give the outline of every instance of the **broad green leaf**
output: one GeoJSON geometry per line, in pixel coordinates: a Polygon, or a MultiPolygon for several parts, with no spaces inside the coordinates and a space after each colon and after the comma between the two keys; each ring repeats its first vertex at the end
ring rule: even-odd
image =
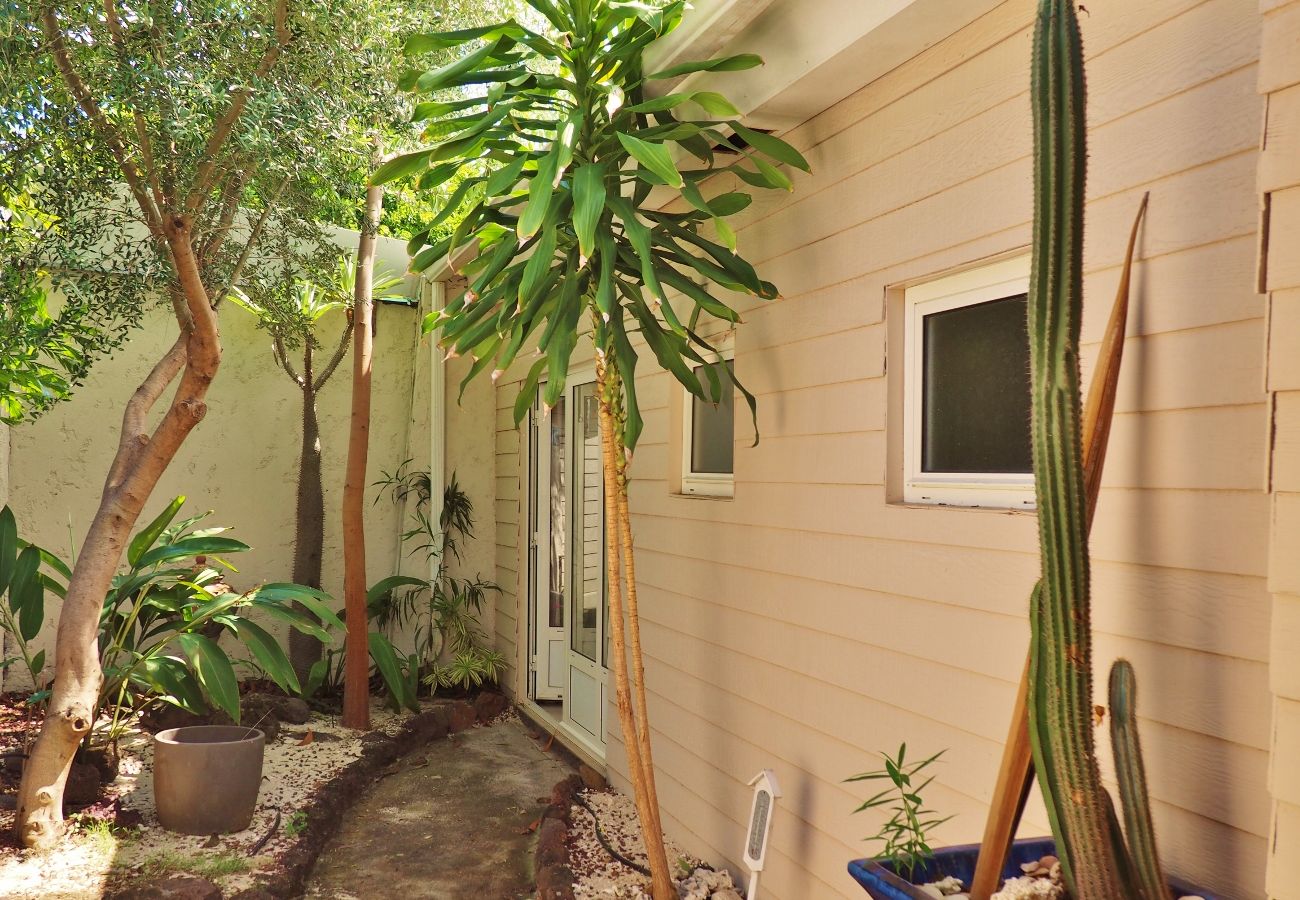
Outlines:
{"type": "Polygon", "coordinates": [[[709,91],[700,91],[691,94],[691,101],[698,105],[710,115],[718,119],[739,116],[741,112],[721,94],[709,91]]]}
{"type": "Polygon", "coordinates": [[[385,636],[378,632],[369,632],[368,637],[369,652],[394,702],[398,707],[418,711],[419,705],[409,688],[409,684],[404,677],[395,650],[385,636]]]}
{"type": "Polygon", "coordinates": [[[24,641],[31,642],[39,634],[44,620],[44,584],[39,574],[40,552],[37,548],[29,546],[20,554],[15,566],[15,573],[10,588],[10,606],[18,614],[20,635],[24,641]]]}
{"type": "Polygon", "coordinates": [[[370,183],[376,185],[381,185],[402,178],[407,177],[428,167],[432,152],[431,148],[402,154],[391,159],[378,166],[371,176],[370,183]]]}
{"type": "Polygon", "coordinates": [[[526,239],[534,235],[545,218],[551,202],[558,162],[558,148],[554,148],[541,159],[531,181],[527,203],[517,222],[517,232],[520,238],[526,239]]]}
{"type": "Polygon", "coordinates": [[[140,556],[135,569],[145,569],[163,562],[200,556],[219,555],[246,551],[251,548],[241,541],[217,536],[193,536],[153,548],[140,556]]]}
{"type": "Polygon", "coordinates": [[[271,583],[262,586],[250,594],[257,601],[273,603],[291,601],[303,605],[323,623],[328,626],[343,629],[344,624],[325,602],[334,600],[328,593],[304,586],[290,583],[271,583]]]}
{"type": "Polygon", "coordinates": [[[524,307],[530,302],[544,281],[551,268],[557,243],[557,233],[554,225],[547,225],[543,229],[525,265],[519,286],[518,295],[519,304],[524,307]]]}
{"type": "Polygon", "coordinates": [[[752,148],[771,158],[807,172],[811,171],[810,165],[800,152],[785,141],[768,134],[750,129],[734,121],[730,124],[737,134],[747,141],[752,148]]]}
{"type": "Polygon", "coordinates": [[[240,703],[236,674],[228,656],[214,641],[201,634],[188,632],[177,635],[177,641],[185,655],[190,666],[203,690],[216,706],[228,714],[237,724],[240,720],[240,703]]]}
{"type": "Polygon", "coordinates": [[[685,62],[659,71],[646,76],[647,80],[674,78],[681,75],[704,71],[736,71],[752,68],[763,64],[763,59],[755,54],[739,54],[733,56],[696,61],[685,62]]]}
{"type": "Polygon", "coordinates": [[[605,181],[605,166],[593,163],[579,167],[574,174],[573,185],[574,202],[573,221],[575,232],[579,242],[580,253],[584,260],[594,255],[597,226],[605,209],[606,192],[605,181]]]}
{"type": "Polygon", "coordinates": [[[527,154],[521,153],[511,162],[493,172],[489,177],[485,186],[485,196],[494,197],[503,194],[512,189],[521,177],[523,168],[528,159],[527,154]]]}
{"type": "Polygon", "coordinates": [[[135,567],[144,553],[151,549],[162,533],[171,523],[186,500],[185,495],[175,497],[162,512],[130,541],[127,552],[127,560],[130,566],[135,567]]]}
{"type": "Polygon", "coordinates": [[[412,576],[394,575],[382,579],[374,584],[367,592],[367,604],[370,605],[387,596],[400,587],[428,587],[427,581],[412,576]]]}
{"type": "Polygon", "coordinates": [[[412,56],[443,49],[452,48],[473,40],[480,39],[494,41],[503,36],[509,36],[516,39],[523,37],[527,31],[512,21],[500,24],[450,31],[411,35],[405,42],[403,49],[404,56],[412,56]]]}
{"type": "Polygon", "coordinates": [[[436,70],[425,72],[416,81],[415,88],[419,91],[429,93],[454,84],[461,76],[474,71],[480,64],[494,55],[499,43],[494,41],[436,70]]]}
{"type": "Polygon", "coordinates": [[[683,179],[673,163],[669,151],[661,144],[654,144],[620,132],[616,135],[624,149],[647,169],[652,172],[673,188],[682,188],[683,179]]]}
{"type": "Polygon", "coordinates": [[[314,663],[309,670],[306,685],[303,694],[308,697],[315,696],[323,685],[328,673],[330,662],[330,655],[326,655],[314,663]]]}
{"type": "Polygon", "coordinates": [[[16,519],[10,507],[6,505],[0,511],[0,595],[6,590],[11,582],[18,553],[18,540],[16,519]]]}
{"type": "Polygon", "coordinates": [[[163,699],[195,715],[201,715],[209,710],[201,691],[190,672],[180,660],[166,656],[154,656],[146,659],[142,665],[142,672],[133,677],[132,681],[143,684],[163,695],[163,699]]]}
{"type": "Polygon", "coordinates": [[[229,625],[248,648],[265,672],[286,692],[296,694],[301,692],[300,684],[291,664],[280,645],[272,636],[259,626],[247,619],[232,617],[229,625]]]}

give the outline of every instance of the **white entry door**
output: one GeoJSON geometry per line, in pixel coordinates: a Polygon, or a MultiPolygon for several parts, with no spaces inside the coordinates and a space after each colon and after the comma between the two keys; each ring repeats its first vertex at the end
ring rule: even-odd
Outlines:
{"type": "Polygon", "coordinates": [[[567,459],[568,405],[562,396],[555,407],[547,413],[537,403],[533,416],[533,532],[531,554],[533,593],[533,698],[539,700],[561,700],[567,683],[566,620],[568,563],[567,544],[567,459]]]}
{"type": "Polygon", "coordinates": [[[604,509],[597,399],[594,382],[572,379],[556,405],[548,412],[538,404],[534,410],[531,507],[532,515],[531,569],[532,693],[534,700],[562,700],[561,726],[596,752],[603,754],[607,673],[607,608],[604,571],[604,509]]]}

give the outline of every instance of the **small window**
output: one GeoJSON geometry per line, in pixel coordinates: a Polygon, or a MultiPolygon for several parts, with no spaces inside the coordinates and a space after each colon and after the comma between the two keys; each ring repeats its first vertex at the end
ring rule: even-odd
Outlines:
{"type": "Polygon", "coordinates": [[[683,460],[682,493],[708,496],[731,497],[734,490],[734,386],[728,374],[735,369],[731,358],[711,365],[727,367],[727,373],[715,372],[718,392],[717,402],[711,402],[714,395],[713,382],[704,364],[694,370],[710,400],[703,400],[685,391],[683,433],[683,460]]]}
{"type": "Polygon", "coordinates": [[[1029,259],[1022,256],[907,288],[904,298],[907,365],[904,389],[905,502],[1005,508],[1031,508],[1034,504],[1030,433],[1030,376],[1026,313],[1029,259]]]}

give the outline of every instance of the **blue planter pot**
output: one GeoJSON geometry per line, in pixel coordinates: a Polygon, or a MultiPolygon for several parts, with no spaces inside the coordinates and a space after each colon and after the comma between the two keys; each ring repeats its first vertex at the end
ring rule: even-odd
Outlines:
{"type": "MultiPolygon", "coordinates": [[[[894,873],[891,863],[880,863],[867,859],[851,861],[848,866],[849,874],[876,900],[934,900],[930,896],[894,873]]],[[[915,884],[925,884],[950,875],[959,879],[968,886],[974,873],[980,845],[973,844],[947,848],[936,851],[935,859],[925,866],[918,866],[914,874],[915,884]]],[[[1031,838],[1014,842],[1003,872],[1003,879],[1022,875],[1021,864],[1036,861],[1055,852],[1054,841],[1050,838],[1031,838]]],[[[1200,896],[1208,900],[1220,900],[1213,895],[1170,878],[1170,886],[1175,898],[1190,895],[1200,896]]]]}

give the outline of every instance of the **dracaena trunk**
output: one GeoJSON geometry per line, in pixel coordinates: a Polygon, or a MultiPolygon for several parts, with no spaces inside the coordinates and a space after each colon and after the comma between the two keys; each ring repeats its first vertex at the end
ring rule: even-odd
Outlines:
{"type": "MultiPolygon", "coordinates": [[[[315,588],[321,587],[325,516],[323,492],[321,439],[317,408],[317,393],[313,383],[312,350],[304,350],[304,372],[302,392],[302,428],[298,482],[296,495],[294,559],[291,578],[293,582],[315,588]]],[[[321,658],[322,646],[318,639],[292,628],[289,633],[290,660],[301,684],[305,684],[312,666],[321,658]]]]}

